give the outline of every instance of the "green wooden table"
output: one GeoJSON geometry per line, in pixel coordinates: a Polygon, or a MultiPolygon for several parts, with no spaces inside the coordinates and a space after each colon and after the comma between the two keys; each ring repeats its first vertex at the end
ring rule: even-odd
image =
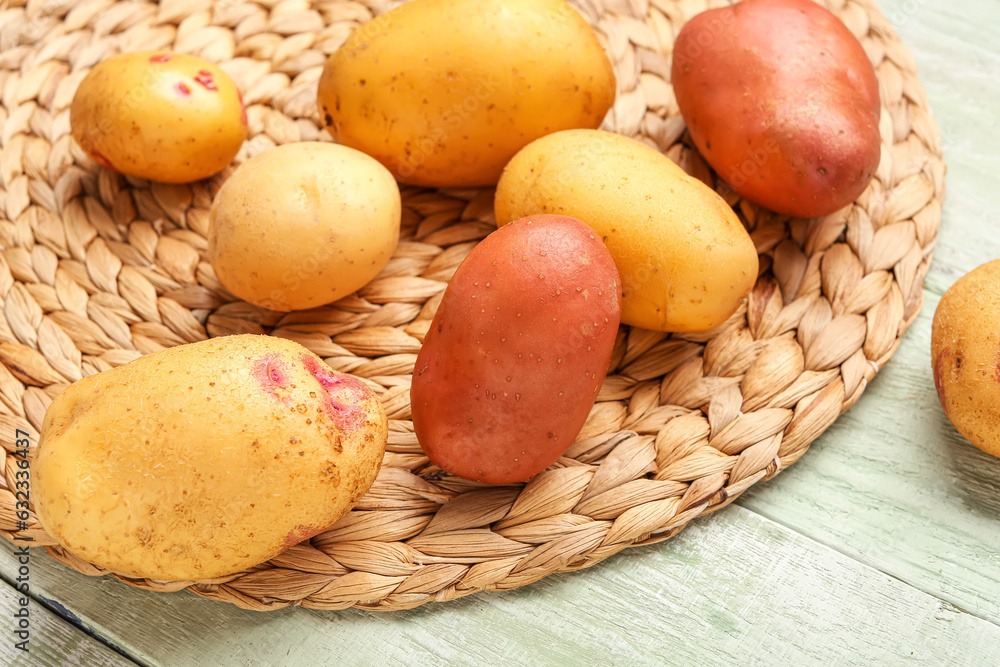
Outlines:
{"type": "Polygon", "coordinates": [[[184,593],[154,595],[106,578],[88,578],[33,550],[30,560],[30,654],[15,649],[20,594],[14,588],[20,565],[11,544],[0,546],[0,664],[37,665],[458,665],[639,664],[784,665],[1000,665],[1000,461],[978,451],[956,434],[938,405],[929,365],[931,319],[941,294],[961,275],[1000,254],[1000,10],[995,0],[881,0],[881,7],[914,54],[943,138],[949,171],[943,223],[926,287],[925,306],[891,361],[859,400],[791,470],[745,494],[735,506],[698,521],[666,543],[628,550],[588,570],[550,577],[526,588],[393,613],[311,611],[295,608],[260,615],[184,593]]]}

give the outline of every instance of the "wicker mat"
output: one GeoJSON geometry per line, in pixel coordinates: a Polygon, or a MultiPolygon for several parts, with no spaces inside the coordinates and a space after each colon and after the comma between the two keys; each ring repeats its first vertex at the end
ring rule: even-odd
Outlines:
{"type": "Polygon", "coordinates": [[[855,205],[824,219],[800,220],[777,216],[738,199],[690,146],[669,81],[672,40],[687,17],[725,2],[700,0],[579,0],[576,5],[597,30],[616,68],[620,93],[604,127],[645,139],[724,195],[747,224],[761,257],[762,273],[746,304],[724,326],[700,335],[670,335],[622,327],[605,384],[584,429],[564,458],[526,484],[490,488],[447,475],[425,458],[412,432],[408,393],[416,353],[449,278],[477,241],[493,231],[492,191],[439,191],[403,188],[403,238],[385,271],[357,294],[324,308],[287,314],[265,311],[237,300],[220,285],[205,257],[209,202],[226,175],[190,186],[169,186],[124,177],[97,166],[82,153],[69,135],[69,104],[88,68],[118,51],[168,48],[220,62],[243,90],[252,134],[238,160],[281,143],[330,138],[317,124],[315,92],[322,65],[358,24],[397,4],[374,0],[140,1],[8,0],[0,11],[0,249],[0,432],[5,450],[5,480],[0,480],[0,535],[32,539],[60,561],[88,575],[110,574],[61,550],[30,513],[24,527],[18,519],[15,432],[24,429],[34,445],[46,407],[68,383],[165,347],[243,331],[294,338],[323,357],[333,368],[360,376],[380,394],[391,423],[384,466],[372,490],[336,526],[255,569],[210,581],[164,582],[118,578],[154,592],[183,590],[259,611],[284,607],[402,609],[477,592],[521,587],[554,573],[588,567],[626,548],[671,538],[691,520],[727,505],[749,487],[788,468],[854,402],[891,355],[922,304],[923,283],[941,216],[945,169],[938,134],[911,56],[873,0],[826,0],[861,41],[877,70],[882,96],[882,160],[874,180],[855,205]]]}

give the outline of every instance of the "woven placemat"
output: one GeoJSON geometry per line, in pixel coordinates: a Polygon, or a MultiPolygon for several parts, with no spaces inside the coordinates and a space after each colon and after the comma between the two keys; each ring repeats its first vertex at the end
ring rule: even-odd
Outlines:
{"type": "Polygon", "coordinates": [[[525,485],[486,487],[445,474],[424,456],[412,432],[408,393],[415,356],[448,280],[475,243],[494,230],[491,190],[439,191],[404,188],[402,241],[385,271],[357,294],[324,308],[288,314],[269,312],[237,300],[220,285],[205,257],[209,202],[227,174],[190,186],[163,185],[124,177],[93,164],[69,134],[69,102],[91,66],[119,51],[165,48],[219,62],[244,92],[251,134],[237,161],[281,143],[330,138],[319,126],[314,96],[322,65],[356,26],[397,4],[379,0],[137,1],[9,0],[0,14],[0,248],[0,433],[6,454],[0,499],[0,535],[31,540],[60,561],[88,575],[110,574],[58,548],[31,512],[18,518],[16,428],[28,432],[33,447],[47,405],[68,383],[168,346],[239,332],[267,333],[298,340],[338,370],[356,374],[379,393],[391,422],[385,465],[371,491],[336,526],[257,568],[211,581],[163,582],[118,577],[129,584],[155,591],[187,590],[258,611],[284,607],[402,609],[486,590],[514,589],[556,572],[585,568],[625,548],[671,538],[693,519],[725,506],[751,486],[788,468],[854,402],[891,355],[922,304],[923,283],[941,216],[945,169],[938,135],[912,57],[872,0],[826,0],[860,40],[878,73],[882,97],[882,160],[873,182],[853,206],[821,220],[788,220],[743,201],[715,177],[690,145],[669,81],[672,41],[687,17],[724,2],[700,0],[580,0],[575,4],[596,29],[616,68],[620,93],[604,127],[646,140],[720,192],[744,220],[761,256],[762,274],[745,305],[724,326],[700,335],[671,335],[622,327],[601,395],[577,441],[560,461],[525,485]]]}

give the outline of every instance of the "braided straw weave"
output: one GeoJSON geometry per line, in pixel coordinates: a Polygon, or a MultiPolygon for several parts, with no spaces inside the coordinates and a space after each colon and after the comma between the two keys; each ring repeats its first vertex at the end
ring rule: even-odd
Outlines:
{"type": "Polygon", "coordinates": [[[620,93],[604,127],[646,140],[723,194],[748,226],[761,256],[761,276],[744,306],[723,326],[701,335],[670,335],[622,327],[599,401],[567,456],[526,484],[486,487],[445,474],[426,459],[413,434],[407,393],[417,351],[449,278],[474,245],[493,230],[492,191],[438,191],[403,188],[403,238],[385,271],[360,292],[325,308],[288,314],[265,311],[234,299],[218,282],[205,258],[208,208],[225,175],[189,186],[164,185],[120,176],[90,162],[69,135],[69,106],[76,87],[92,65],[119,51],[166,47],[218,62],[238,83],[248,107],[251,136],[236,161],[284,142],[330,138],[319,126],[314,96],[322,65],[356,26],[396,4],[377,0],[179,0],[119,2],[108,0],[10,0],[0,3],[0,249],[0,427],[6,458],[0,485],[0,535],[32,539],[58,560],[88,575],[112,574],[64,552],[44,531],[33,513],[18,530],[14,430],[25,429],[35,444],[46,407],[68,383],[165,347],[243,331],[293,338],[325,358],[331,367],[360,376],[380,395],[391,422],[384,467],[370,492],[336,526],[255,569],[209,581],[165,582],[118,578],[154,592],[183,590],[259,611],[284,607],[402,609],[477,592],[521,587],[553,573],[585,568],[630,546],[668,539],[693,519],[727,505],[749,487],[791,465],[854,402],[891,355],[922,304],[923,281],[940,221],[945,169],[937,130],[911,56],[872,0],[826,0],[862,43],[876,69],[882,90],[882,160],[872,184],[854,205],[821,220],[789,220],[742,201],[715,176],[688,142],[669,81],[671,44],[684,21],[719,0],[579,0],[575,5],[597,30],[616,68],[620,93]]]}

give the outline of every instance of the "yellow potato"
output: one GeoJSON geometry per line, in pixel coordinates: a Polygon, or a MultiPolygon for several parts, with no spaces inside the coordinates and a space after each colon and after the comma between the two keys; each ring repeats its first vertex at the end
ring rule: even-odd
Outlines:
{"type": "Polygon", "coordinates": [[[238,335],[167,349],[73,383],[54,400],[46,413],[32,472],[32,494],[42,526],[67,550],[85,560],[126,575],[164,580],[194,580],[229,574],[270,559],[297,542],[323,531],[349,510],[373,483],[382,460],[387,434],[386,416],[377,397],[359,379],[332,371],[322,360],[295,342],[273,337],[238,335]]]}
{"type": "Polygon", "coordinates": [[[946,291],[938,305],[933,318],[931,352],[934,379],[939,399],[946,415],[961,435],[984,452],[1000,458],[1000,259],[981,265],[958,280],[946,291]]]}
{"type": "Polygon", "coordinates": [[[327,63],[318,86],[318,103],[324,120],[337,142],[360,149],[382,162],[403,182],[432,187],[494,186],[505,163],[522,147],[542,135],[567,128],[597,128],[615,99],[614,72],[591,27],[565,0],[415,0],[380,16],[356,30],[327,63]]]}
{"type": "Polygon", "coordinates": [[[208,256],[218,278],[227,289],[242,299],[273,310],[286,311],[317,307],[344,297],[365,285],[385,267],[398,242],[402,206],[398,186],[390,173],[375,160],[349,147],[319,142],[299,142],[267,150],[246,161],[225,182],[215,198],[210,213],[208,256]]]}
{"type": "Polygon", "coordinates": [[[168,183],[190,182],[209,177],[227,167],[248,135],[247,117],[240,93],[232,79],[216,65],[195,57],[162,51],[144,51],[114,55],[95,66],[82,81],[73,98],[70,113],[72,134],[85,153],[104,167],[126,174],[168,183]]]}
{"type": "Polygon", "coordinates": [[[495,210],[498,226],[535,213],[552,213],[576,217],[598,231],[614,258],[623,284],[622,323],[649,329],[674,332],[702,331],[719,325],[735,312],[757,279],[758,259],[753,242],[735,213],[719,195],[657,151],[633,139],[603,131],[575,130],[556,133],[535,141],[516,155],[506,167],[496,190],[495,210]]]}

